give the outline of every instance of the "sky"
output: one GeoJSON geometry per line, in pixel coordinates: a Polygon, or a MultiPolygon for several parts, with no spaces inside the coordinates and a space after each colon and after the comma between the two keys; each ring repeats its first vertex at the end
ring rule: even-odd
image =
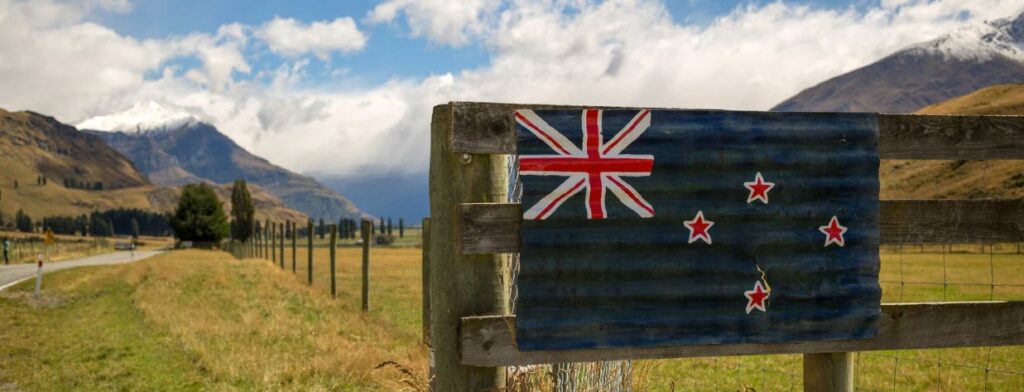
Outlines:
{"type": "Polygon", "coordinates": [[[426,178],[431,107],[452,100],[595,105],[765,110],[805,88],[867,64],[908,45],[987,20],[1013,16],[1024,10],[1024,0],[865,0],[843,1],[587,0],[400,0],[354,1],[275,0],[263,1],[51,0],[0,0],[0,107],[9,110],[34,110],[71,124],[89,124],[90,119],[158,105],[208,120],[246,149],[284,167],[331,183],[370,178],[426,178]]]}

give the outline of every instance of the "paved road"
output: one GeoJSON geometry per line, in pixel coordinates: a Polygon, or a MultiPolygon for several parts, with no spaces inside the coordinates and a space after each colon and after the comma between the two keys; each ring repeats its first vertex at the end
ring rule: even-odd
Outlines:
{"type": "MultiPolygon", "coordinates": [[[[77,267],[102,265],[121,264],[139,260],[163,253],[162,251],[135,251],[133,260],[129,252],[121,251],[119,252],[109,253],[76,259],[45,264],[43,268],[44,273],[77,267]]],[[[35,277],[37,266],[34,264],[20,264],[4,265],[0,264],[0,291],[20,282],[35,277]]]]}

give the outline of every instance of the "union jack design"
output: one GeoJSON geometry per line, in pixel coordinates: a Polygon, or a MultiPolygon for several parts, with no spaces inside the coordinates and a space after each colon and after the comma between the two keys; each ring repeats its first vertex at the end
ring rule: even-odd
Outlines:
{"type": "Polygon", "coordinates": [[[605,143],[603,137],[602,110],[586,109],[581,114],[582,138],[582,148],[578,147],[564,135],[546,122],[532,110],[518,110],[515,114],[517,123],[542,141],[554,151],[555,155],[539,155],[519,156],[520,175],[565,176],[566,180],[524,212],[524,220],[545,220],[568,199],[581,191],[586,191],[585,205],[588,219],[607,219],[606,191],[610,190],[627,207],[643,218],[654,217],[655,210],[638,191],[622,178],[651,176],[655,158],[651,155],[637,155],[621,154],[625,149],[647,130],[651,123],[651,110],[641,110],[620,130],[605,143]]]}

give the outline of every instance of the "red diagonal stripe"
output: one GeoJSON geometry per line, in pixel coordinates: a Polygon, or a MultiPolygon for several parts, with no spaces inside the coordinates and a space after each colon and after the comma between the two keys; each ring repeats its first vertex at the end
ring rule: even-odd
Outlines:
{"type": "Polygon", "coordinates": [[[565,155],[571,155],[568,151],[563,148],[554,138],[547,133],[542,130],[537,126],[531,122],[524,116],[520,113],[516,111],[516,117],[526,125],[537,133],[541,135],[551,143],[558,150],[565,155]]]}
{"type": "Polygon", "coordinates": [[[610,175],[608,178],[634,201],[638,205],[653,215],[654,214],[654,210],[641,200],[640,200],[638,196],[631,192],[630,189],[610,175]]]}
{"type": "Polygon", "coordinates": [[[629,125],[629,128],[623,132],[606,146],[603,153],[607,154],[611,149],[627,136],[635,130],[637,125],[649,114],[650,110],[643,110],[642,115],[629,125]]]}
{"type": "Polygon", "coordinates": [[[538,219],[541,219],[547,216],[548,213],[564,199],[571,194],[577,189],[584,184],[585,180],[586,179],[582,179],[568,190],[561,195],[555,199],[547,206],[537,215],[538,219]]]}

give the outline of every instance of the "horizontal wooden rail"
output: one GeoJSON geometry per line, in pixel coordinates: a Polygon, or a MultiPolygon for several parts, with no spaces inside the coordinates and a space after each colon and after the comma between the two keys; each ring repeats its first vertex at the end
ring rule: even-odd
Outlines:
{"type": "MultiPolygon", "coordinates": [[[[955,243],[987,243],[1024,241],[1024,200],[881,200],[879,225],[881,241],[887,244],[955,243]]],[[[518,251],[520,246],[520,229],[522,221],[522,206],[517,203],[474,203],[461,205],[459,225],[462,254],[510,253],[518,251]]]]}
{"type": "Polygon", "coordinates": [[[780,344],[743,344],[632,348],[587,349],[556,351],[536,351],[522,352],[517,349],[515,341],[515,316],[482,316],[461,318],[460,338],[461,363],[468,366],[489,367],[568,362],[581,362],[634,359],[654,359],[717,356],[811,353],[969,347],[1024,345],[1024,302],[953,302],[947,303],[897,304],[882,305],[882,314],[877,337],[861,340],[827,341],[780,344]]]}
{"type": "MultiPolygon", "coordinates": [[[[987,160],[996,159],[1024,159],[1024,116],[979,116],[879,114],[879,155],[883,159],[987,160]]],[[[517,109],[583,109],[583,106],[537,105],[460,102],[452,102],[451,106],[452,134],[452,147],[455,152],[489,154],[515,154],[517,146],[513,111],[517,109]]],[[[634,109],[626,108],[599,107],[605,109],[634,109]]]]}

